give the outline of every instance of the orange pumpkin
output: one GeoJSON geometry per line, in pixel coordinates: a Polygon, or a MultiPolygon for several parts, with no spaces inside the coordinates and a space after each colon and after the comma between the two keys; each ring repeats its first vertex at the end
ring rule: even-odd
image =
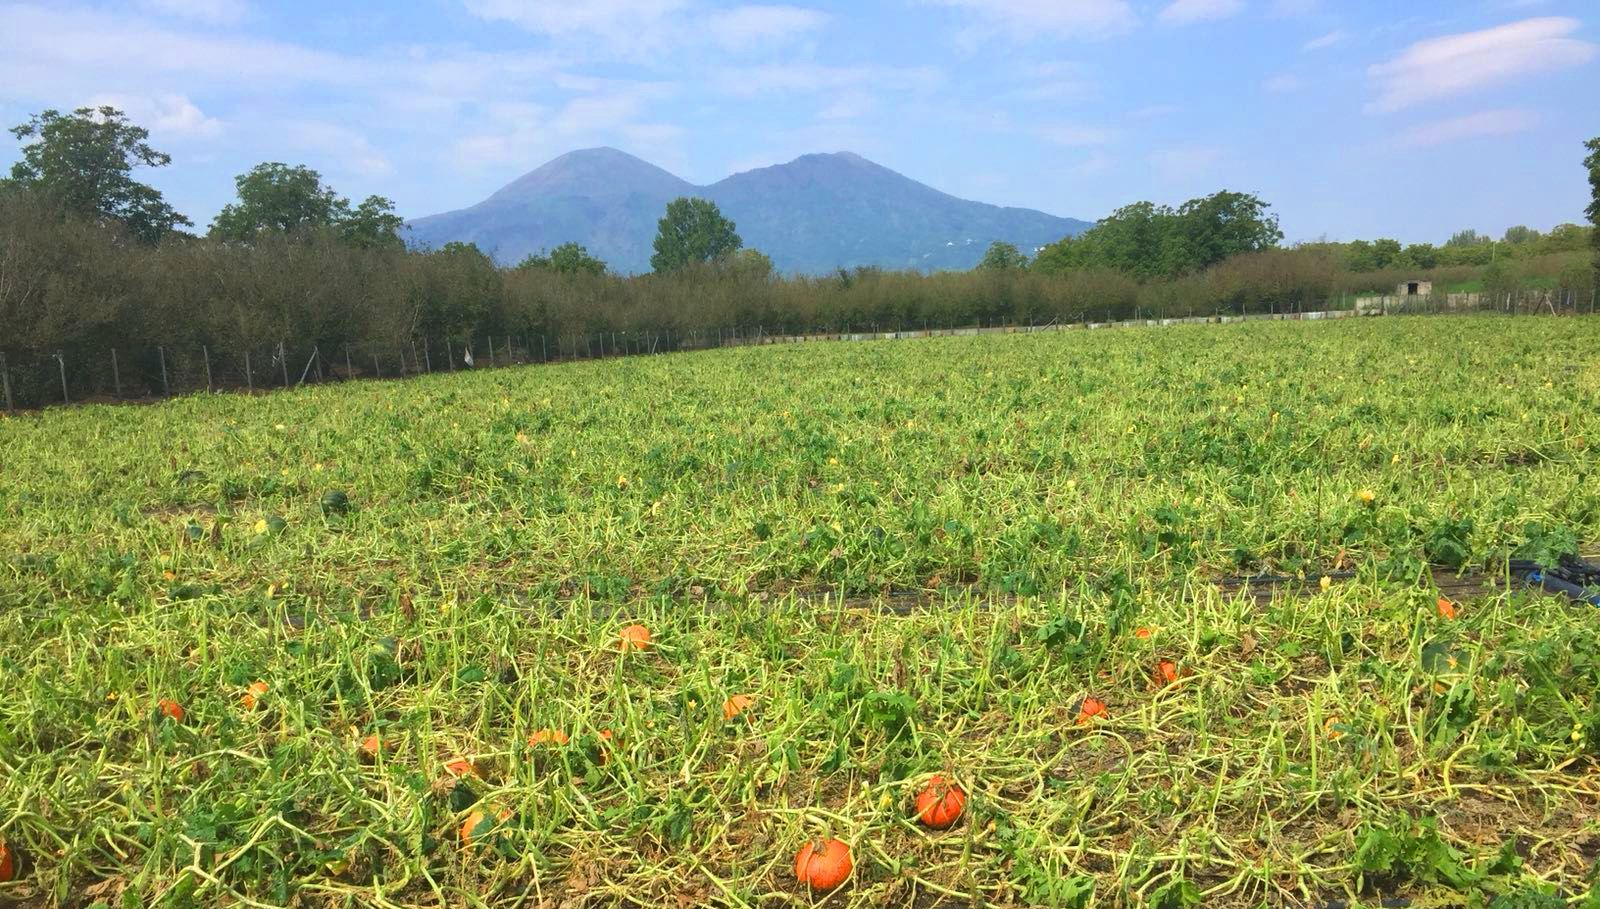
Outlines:
{"type": "Polygon", "coordinates": [[[737,694],[725,700],[722,708],[725,720],[732,720],[747,711],[754,703],[754,699],[751,695],[737,694]]]}
{"type": "Polygon", "coordinates": [[[1104,702],[1094,697],[1087,697],[1082,701],[1077,721],[1077,725],[1086,726],[1096,719],[1109,719],[1110,714],[1104,702]]]}
{"type": "Polygon", "coordinates": [[[492,820],[485,809],[480,808],[472,811],[460,827],[459,833],[463,848],[470,848],[475,838],[481,840],[493,832],[495,828],[511,818],[511,812],[503,808],[496,810],[492,820]]]}
{"type": "Polygon", "coordinates": [[[795,872],[798,881],[816,890],[831,890],[842,884],[850,875],[853,867],[849,845],[837,839],[829,838],[806,843],[798,852],[795,861],[795,872]]]}
{"type": "Polygon", "coordinates": [[[250,684],[241,699],[241,704],[246,711],[254,710],[269,691],[268,683],[259,680],[250,684]]]}
{"type": "Polygon", "coordinates": [[[558,729],[544,728],[535,731],[529,736],[528,743],[530,747],[551,746],[565,746],[569,740],[568,734],[558,729]]]}
{"type": "Polygon", "coordinates": [[[624,627],[620,632],[619,647],[624,653],[633,650],[646,650],[651,644],[651,633],[644,625],[635,624],[624,627]]]}
{"type": "Polygon", "coordinates": [[[1158,661],[1155,673],[1155,680],[1157,685],[1162,686],[1172,685],[1178,681],[1181,676],[1188,673],[1181,673],[1176,663],[1170,660],[1163,659],[1158,661]]]}
{"type": "Polygon", "coordinates": [[[1439,597],[1436,601],[1436,611],[1441,618],[1448,620],[1454,620],[1457,616],[1455,604],[1447,598],[1439,597]]]}
{"type": "Polygon", "coordinates": [[[967,794],[958,784],[936,774],[931,777],[916,796],[916,809],[918,818],[924,825],[936,829],[945,829],[954,824],[963,814],[967,794]]]}
{"type": "Polygon", "coordinates": [[[175,701],[168,699],[161,699],[158,703],[158,711],[164,716],[181,723],[184,719],[186,715],[185,709],[175,701]]]}
{"type": "Polygon", "coordinates": [[[1134,634],[1137,639],[1148,639],[1153,635],[1153,630],[1147,626],[1142,626],[1135,629],[1134,634]]]}
{"type": "Polygon", "coordinates": [[[4,841],[0,841],[0,883],[10,882],[16,877],[15,857],[8,845],[4,841]]]}
{"type": "Polygon", "coordinates": [[[598,751],[598,763],[603,766],[609,762],[611,753],[618,742],[612,730],[608,728],[600,731],[598,735],[599,744],[598,751]]]}
{"type": "Polygon", "coordinates": [[[470,760],[463,758],[459,758],[446,762],[445,766],[446,771],[453,777],[460,778],[470,775],[479,775],[475,764],[470,760]]]}
{"type": "Polygon", "coordinates": [[[378,734],[374,733],[365,738],[359,745],[359,752],[362,757],[369,760],[375,760],[380,753],[388,750],[388,746],[378,734]]]}

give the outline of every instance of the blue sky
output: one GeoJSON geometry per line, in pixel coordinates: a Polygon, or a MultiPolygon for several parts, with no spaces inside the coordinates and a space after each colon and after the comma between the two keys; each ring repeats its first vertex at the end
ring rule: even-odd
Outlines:
{"type": "MultiPolygon", "coordinates": [[[[112,102],[146,125],[173,165],[144,175],[202,227],[232,195],[232,177],[264,159],[311,165],[345,196],[388,195],[408,217],[466,206],[562,151],[612,144],[699,183],[815,151],[851,150],[952,194],[1090,219],[1142,198],[1171,204],[1222,188],[1258,192],[1274,204],[1290,241],[1386,236],[1437,243],[1461,226],[1491,231],[1580,220],[1587,192],[1580,141],[1600,134],[1600,5],[1591,0],[900,0],[888,2],[728,3],[715,0],[417,0],[411,3],[242,0],[128,0],[116,3],[0,3],[0,122],[12,126],[41,108],[112,102]]],[[[17,157],[11,142],[0,145],[0,164],[17,157]]]]}

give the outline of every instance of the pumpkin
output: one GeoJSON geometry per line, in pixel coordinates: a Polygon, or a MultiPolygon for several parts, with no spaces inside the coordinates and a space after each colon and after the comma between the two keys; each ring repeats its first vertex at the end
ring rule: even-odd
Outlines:
{"type": "Polygon", "coordinates": [[[557,746],[567,745],[569,739],[566,733],[558,729],[545,728],[537,730],[530,735],[528,741],[529,747],[537,747],[546,745],[557,746]]]}
{"type": "Polygon", "coordinates": [[[1323,725],[1324,731],[1327,738],[1331,741],[1335,741],[1343,737],[1345,733],[1343,729],[1339,728],[1342,722],[1341,717],[1337,714],[1328,716],[1323,725]]]}
{"type": "Polygon", "coordinates": [[[471,775],[479,775],[475,764],[470,760],[463,758],[459,758],[446,762],[445,766],[446,771],[453,777],[462,778],[471,775]]]}
{"type": "Polygon", "coordinates": [[[1436,601],[1436,611],[1441,618],[1448,620],[1454,620],[1456,617],[1456,606],[1448,599],[1440,596],[1436,601]]]}
{"type": "Polygon", "coordinates": [[[1077,721],[1077,725],[1086,726],[1096,719],[1109,719],[1110,714],[1104,702],[1094,697],[1087,697],[1082,701],[1077,721]]]}
{"type": "Polygon", "coordinates": [[[598,763],[603,766],[609,762],[612,751],[617,743],[616,737],[611,729],[607,728],[600,731],[598,735],[599,744],[598,751],[598,763]]]}
{"type": "Polygon", "coordinates": [[[1170,660],[1163,659],[1158,661],[1155,673],[1155,681],[1158,686],[1167,686],[1176,683],[1187,672],[1180,672],[1176,663],[1170,660]]]}
{"type": "Polygon", "coordinates": [[[1147,626],[1142,626],[1135,629],[1134,634],[1137,639],[1149,639],[1153,633],[1153,629],[1147,626]]]}
{"type": "Polygon", "coordinates": [[[15,878],[16,868],[15,855],[5,841],[0,841],[0,883],[10,882],[15,878]]]}
{"type": "Polygon", "coordinates": [[[158,709],[160,714],[177,722],[183,722],[186,715],[185,709],[178,703],[170,699],[162,699],[158,701],[158,709]]]}
{"type": "Polygon", "coordinates": [[[800,849],[795,859],[795,872],[798,881],[815,890],[832,890],[848,879],[853,868],[849,846],[838,839],[829,838],[809,842],[800,849]]]}
{"type": "Polygon", "coordinates": [[[379,754],[388,748],[378,734],[374,733],[366,737],[359,745],[359,752],[362,757],[369,760],[375,760],[379,754]]]}
{"type": "Polygon", "coordinates": [[[492,833],[498,825],[511,819],[511,812],[505,808],[496,809],[492,819],[486,809],[480,808],[472,811],[461,825],[459,833],[463,848],[470,848],[473,844],[474,839],[480,840],[492,833]]]}
{"type": "Polygon", "coordinates": [[[260,701],[269,691],[269,685],[263,681],[259,680],[250,684],[241,699],[241,704],[246,711],[254,710],[259,705],[260,701]]]}
{"type": "Polygon", "coordinates": [[[967,793],[957,784],[935,773],[916,796],[916,809],[918,818],[924,825],[936,829],[945,829],[954,824],[963,814],[967,793]]]}
{"type": "Polygon", "coordinates": [[[624,627],[620,632],[619,648],[624,652],[632,650],[644,650],[648,648],[651,642],[651,633],[644,625],[634,624],[624,627]]]}
{"type": "Polygon", "coordinates": [[[754,699],[751,695],[737,694],[725,700],[722,708],[725,720],[732,720],[747,711],[754,703],[754,699]]]}

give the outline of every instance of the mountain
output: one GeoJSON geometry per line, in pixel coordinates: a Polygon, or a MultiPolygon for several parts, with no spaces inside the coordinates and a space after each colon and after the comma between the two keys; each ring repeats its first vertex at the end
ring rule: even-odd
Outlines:
{"type": "Polygon", "coordinates": [[[575,240],[620,273],[647,271],[657,223],[669,201],[683,195],[712,199],[735,224],[745,244],[769,255],[778,269],[787,273],[818,274],[840,267],[877,266],[886,268],[963,269],[975,266],[992,240],[1007,240],[1025,251],[1087,229],[1091,223],[1026,209],[1002,207],[954,198],[849,152],[805,155],[789,163],[739,173],[706,187],[696,186],[638,158],[608,147],[570,152],[521,177],[473,207],[412,220],[410,239],[415,246],[436,247],[451,241],[473,242],[502,264],[513,264],[529,254],[575,240]]]}

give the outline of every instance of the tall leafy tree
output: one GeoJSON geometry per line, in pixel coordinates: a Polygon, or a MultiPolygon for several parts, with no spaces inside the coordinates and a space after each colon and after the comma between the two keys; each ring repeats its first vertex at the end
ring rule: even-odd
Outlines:
{"type": "Polygon", "coordinates": [[[724,217],[714,202],[698,198],[680,197],[669,203],[664,216],[660,219],[651,262],[653,270],[659,273],[674,271],[692,264],[721,261],[743,245],[733,222],[724,217]]]}
{"type": "Polygon", "coordinates": [[[1044,273],[1057,273],[1076,268],[1107,268],[1144,278],[1173,277],[1198,271],[1236,255],[1273,248],[1283,239],[1276,215],[1267,212],[1271,205],[1252,194],[1223,191],[1204,198],[1191,200],[1176,210],[1145,201],[1122,207],[1084,233],[1047,246],[1035,257],[1034,268],[1044,273]]]}
{"type": "Polygon", "coordinates": [[[1029,262],[1028,257],[1019,251],[1015,244],[1003,241],[994,241],[987,249],[977,268],[984,270],[1002,271],[1027,269],[1029,262]]]}
{"type": "Polygon", "coordinates": [[[531,254],[518,264],[518,269],[543,269],[562,274],[586,274],[598,276],[606,273],[608,267],[604,261],[590,254],[584,246],[575,242],[568,242],[559,245],[546,254],[531,254]]]}
{"type": "Polygon", "coordinates": [[[349,202],[323,184],[319,172],[302,165],[292,166],[277,162],[264,162],[235,178],[238,201],[225,206],[209,226],[211,235],[220,239],[238,242],[250,242],[259,234],[269,232],[287,233],[335,226],[349,215],[349,202]]]}
{"type": "Polygon", "coordinates": [[[1600,286],[1600,136],[1585,143],[1585,148],[1589,152],[1584,161],[1588,173],[1591,190],[1591,202],[1585,211],[1593,227],[1590,233],[1590,241],[1594,251],[1594,264],[1596,284],[1600,286]]]}
{"type": "Polygon", "coordinates": [[[170,164],[170,156],[149,146],[147,130],[130,122],[122,111],[110,106],[77,108],[67,115],[50,108],[9,130],[23,145],[21,158],[11,169],[12,183],[44,191],[75,213],[123,222],[134,236],[150,242],[158,241],[179,226],[193,223],[166,203],[159,191],[132,178],[134,167],[161,167],[170,164]]]}
{"type": "Polygon", "coordinates": [[[395,213],[393,203],[387,198],[374,195],[364,200],[339,223],[338,227],[342,240],[352,246],[371,249],[386,248],[400,248],[405,245],[400,232],[405,228],[404,219],[395,213]]]}

